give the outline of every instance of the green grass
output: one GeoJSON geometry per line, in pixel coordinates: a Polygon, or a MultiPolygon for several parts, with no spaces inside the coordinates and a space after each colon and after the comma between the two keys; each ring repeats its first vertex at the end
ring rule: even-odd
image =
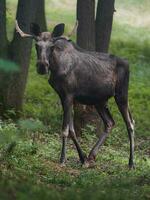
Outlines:
{"type": "MultiPolygon", "coordinates": [[[[33,49],[29,76],[24,101],[24,108],[21,119],[15,124],[10,121],[6,122],[0,122],[0,199],[19,199],[23,200],[30,199],[34,200],[47,199],[95,199],[133,199],[150,199],[150,153],[149,144],[150,138],[149,134],[150,130],[149,124],[150,114],[150,90],[149,86],[150,72],[150,37],[149,8],[150,4],[149,0],[130,0],[126,1],[116,0],[116,12],[114,18],[114,22],[110,47],[110,52],[122,57],[126,57],[129,61],[131,74],[130,75],[129,100],[131,109],[136,123],[135,130],[135,155],[136,169],[132,171],[128,170],[129,143],[127,133],[122,119],[116,107],[113,99],[110,100],[110,108],[116,122],[116,126],[108,137],[97,158],[97,162],[95,168],[87,169],[82,168],[78,161],[78,157],[72,142],[69,140],[67,155],[68,161],[67,166],[63,168],[60,167],[58,162],[60,154],[61,145],[60,132],[61,128],[62,112],[59,98],[48,84],[48,76],[41,76],[36,73],[35,66],[35,53],[33,49]],[[8,152],[10,146],[14,141],[18,144],[8,152]]],[[[74,23],[75,19],[75,1],[64,0],[60,1],[56,0],[46,0],[47,5],[46,10],[49,27],[51,29],[53,25],[59,22],[65,22],[67,27],[66,33],[70,30],[74,23]]],[[[83,149],[87,154],[97,138],[94,133],[93,127],[88,126],[80,140],[83,149]]],[[[10,39],[13,31],[14,7],[16,0],[8,0],[8,34],[10,39]]]]}
{"type": "MultiPolygon", "coordinates": [[[[150,176],[149,173],[150,162],[146,150],[139,147],[143,146],[139,143],[136,143],[139,145],[135,152],[136,156],[136,170],[132,171],[128,170],[127,164],[128,160],[128,148],[127,141],[122,143],[122,139],[119,141],[108,141],[103,147],[97,159],[96,167],[92,169],[83,169],[79,163],[77,155],[71,141],[69,141],[68,148],[68,162],[66,167],[61,168],[58,163],[60,148],[60,138],[57,133],[49,134],[43,132],[43,126],[35,130],[28,128],[31,126],[20,125],[18,129],[12,124],[2,126],[3,132],[6,134],[11,132],[11,135],[15,135],[15,131],[18,138],[16,147],[11,154],[7,155],[1,162],[0,185],[0,199],[11,199],[13,196],[16,199],[26,199],[30,198],[35,199],[47,198],[54,199],[86,199],[87,197],[90,199],[138,199],[148,199],[150,194],[149,187],[150,176]]],[[[89,147],[97,137],[85,134],[80,141],[85,152],[89,151],[89,147]]],[[[22,120],[21,124],[25,124],[22,120]]],[[[142,140],[138,140],[140,143],[142,140]]]]}

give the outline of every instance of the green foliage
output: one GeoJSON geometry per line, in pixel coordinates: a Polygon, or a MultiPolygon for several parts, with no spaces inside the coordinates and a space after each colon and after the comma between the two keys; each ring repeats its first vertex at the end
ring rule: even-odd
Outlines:
{"type": "Polygon", "coordinates": [[[15,124],[13,123],[8,123],[10,124],[4,123],[1,121],[0,122],[0,142],[1,140],[0,147],[2,146],[2,145],[11,143],[12,141],[16,141],[17,136],[18,132],[18,130],[15,124]]]}
{"type": "Polygon", "coordinates": [[[29,119],[31,120],[27,119],[24,119],[26,120],[19,120],[18,125],[19,125],[21,130],[25,131],[29,132],[27,131],[37,132],[38,130],[38,132],[47,130],[44,128],[46,128],[41,121],[37,120],[29,119]]]}
{"type": "MultiPolygon", "coordinates": [[[[61,168],[58,163],[60,148],[60,141],[58,135],[52,135],[44,133],[42,134],[37,134],[35,138],[36,152],[32,145],[32,136],[30,135],[19,141],[14,153],[9,157],[7,161],[1,165],[0,198],[5,199],[10,198],[15,193],[17,199],[28,199],[29,197],[33,199],[41,199],[42,194],[44,199],[76,199],[99,199],[99,198],[106,199],[148,199],[150,190],[149,189],[149,185],[150,177],[149,172],[150,162],[149,157],[136,150],[136,171],[129,171],[127,167],[128,151],[126,147],[120,143],[119,151],[117,146],[103,146],[103,147],[97,161],[95,168],[91,169],[83,169],[77,162],[77,155],[74,154],[74,149],[71,142],[68,143],[68,163],[65,168],[61,168]]],[[[89,149],[89,144],[92,140],[86,140],[88,141],[84,144],[86,149],[89,149]]]]}

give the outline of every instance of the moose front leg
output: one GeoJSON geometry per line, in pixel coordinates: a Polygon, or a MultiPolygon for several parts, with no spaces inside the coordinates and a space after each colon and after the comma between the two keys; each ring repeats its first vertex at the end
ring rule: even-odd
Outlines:
{"type": "Polygon", "coordinates": [[[69,128],[67,125],[66,130],[65,128],[62,132],[62,148],[61,152],[60,161],[61,166],[65,166],[66,158],[66,147],[67,139],[69,132],[69,128]]]}
{"type": "Polygon", "coordinates": [[[71,109],[72,105],[71,103],[71,99],[67,98],[62,100],[63,114],[63,118],[62,133],[62,148],[61,152],[60,161],[61,165],[64,166],[66,161],[66,146],[67,140],[69,133],[69,124],[71,116],[71,109]]]}

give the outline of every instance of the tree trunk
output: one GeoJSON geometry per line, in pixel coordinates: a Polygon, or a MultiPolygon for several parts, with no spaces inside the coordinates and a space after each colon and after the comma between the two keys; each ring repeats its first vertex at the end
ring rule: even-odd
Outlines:
{"type": "MultiPolygon", "coordinates": [[[[22,108],[23,98],[25,88],[27,79],[29,65],[31,52],[32,43],[32,39],[25,39],[20,37],[18,33],[17,34],[15,30],[13,40],[8,46],[8,58],[18,64],[19,68],[19,72],[9,73],[3,73],[3,77],[0,77],[1,79],[2,87],[2,95],[0,99],[0,107],[1,115],[3,115],[6,110],[8,110],[13,109],[17,115],[16,116],[18,115],[22,108]]],[[[36,21],[37,12],[41,11],[42,13],[41,7],[39,10],[38,6],[41,6],[41,4],[39,5],[37,1],[38,0],[30,0],[26,1],[22,0],[19,0],[18,3],[17,11],[17,15],[16,17],[18,21],[19,25],[23,31],[29,33],[30,31],[30,23],[36,21]]],[[[6,26],[6,17],[5,15],[3,22],[4,22],[4,26],[6,26]]],[[[6,30],[5,32],[5,38],[6,36],[6,30]]],[[[44,3],[44,0],[43,1],[39,0],[44,3]]],[[[44,4],[42,8],[44,9],[44,4]]],[[[44,25],[45,21],[43,24],[44,25]]],[[[1,45],[0,48],[1,50],[1,45]]],[[[1,90],[0,93],[1,95],[1,90]]]]}
{"type": "Polygon", "coordinates": [[[79,25],[78,23],[77,36],[77,44],[84,49],[91,50],[95,50],[95,23],[94,25],[95,17],[95,0],[78,0],[77,3],[77,18],[79,25]]]}
{"type": "MultiPolygon", "coordinates": [[[[77,18],[79,25],[78,24],[77,35],[77,44],[82,48],[88,50],[95,50],[95,0],[78,0],[77,3],[77,18]]],[[[75,129],[78,136],[82,135],[81,134],[82,129],[86,127],[87,124],[90,124],[95,126],[97,130],[96,131],[97,133],[100,128],[100,124],[99,117],[95,110],[92,106],[85,106],[81,105],[76,102],[74,106],[74,116],[75,122],[74,120],[75,125],[75,129]]]]}
{"type": "Polygon", "coordinates": [[[98,0],[97,10],[96,19],[96,51],[103,52],[108,52],[110,40],[112,28],[113,16],[114,10],[114,6],[115,0],[98,0]]]}
{"type": "MultiPolygon", "coordinates": [[[[15,32],[14,34],[14,38],[10,45],[9,50],[9,55],[10,59],[16,62],[20,68],[20,70],[18,73],[10,74],[9,77],[7,84],[7,90],[5,94],[5,105],[7,109],[11,109],[13,108],[16,112],[21,110],[22,106],[23,97],[25,88],[28,71],[29,64],[31,51],[32,41],[31,39],[22,39],[19,35],[19,34],[15,32]]],[[[36,0],[25,1],[23,0],[19,0],[18,5],[17,13],[17,17],[16,17],[20,26],[23,31],[28,33],[30,30],[29,31],[30,23],[34,21],[35,21],[35,15],[37,6],[36,5],[36,0]]]]}
{"type": "Polygon", "coordinates": [[[46,21],[45,8],[45,0],[37,0],[38,8],[36,14],[37,12],[36,17],[36,22],[40,27],[42,32],[46,31],[47,29],[46,21]]]}
{"type": "MultiPolygon", "coordinates": [[[[6,30],[6,0],[1,0],[0,3],[0,56],[1,60],[3,57],[3,59],[5,58],[6,60],[7,56],[7,52],[8,54],[7,50],[8,44],[6,30]]],[[[4,85],[3,81],[4,77],[4,75],[0,70],[0,113],[2,113],[3,96],[4,92],[5,88],[4,90],[4,85]]]]}
{"type": "Polygon", "coordinates": [[[7,42],[8,44],[7,40],[6,27],[6,0],[0,0],[0,57],[4,57],[3,58],[7,57],[7,42]]]}

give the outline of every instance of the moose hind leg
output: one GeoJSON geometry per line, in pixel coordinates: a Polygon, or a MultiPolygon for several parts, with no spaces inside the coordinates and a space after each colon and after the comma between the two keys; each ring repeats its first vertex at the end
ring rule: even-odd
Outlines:
{"type": "Polygon", "coordinates": [[[133,120],[130,112],[128,107],[128,103],[126,99],[128,98],[122,99],[121,97],[119,98],[120,97],[115,97],[116,102],[121,113],[127,128],[130,144],[130,151],[129,164],[129,168],[133,168],[135,167],[134,164],[134,120],[133,120]]]}
{"type": "Polygon", "coordinates": [[[95,107],[98,112],[104,123],[104,127],[105,126],[103,134],[101,134],[97,142],[94,146],[90,152],[89,156],[88,157],[88,161],[95,160],[97,154],[99,150],[99,149],[104,142],[106,138],[112,129],[115,124],[115,123],[111,115],[107,106],[102,107],[102,108],[99,106],[95,106],[95,107]]]}

